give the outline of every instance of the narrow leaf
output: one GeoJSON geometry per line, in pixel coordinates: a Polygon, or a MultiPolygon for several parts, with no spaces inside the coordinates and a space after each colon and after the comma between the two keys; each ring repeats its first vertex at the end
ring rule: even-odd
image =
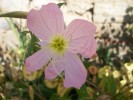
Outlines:
{"type": "Polygon", "coordinates": [[[117,85],[116,80],[111,76],[107,76],[109,77],[105,77],[104,80],[104,86],[106,87],[104,87],[106,91],[112,95],[114,95],[116,92],[117,85]]]}
{"type": "Polygon", "coordinates": [[[0,14],[0,17],[6,17],[19,18],[26,19],[27,17],[28,12],[18,11],[14,11],[16,12],[10,12],[2,14],[0,14]]]}
{"type": "Polygon", "coordinates": [[[59,3],[57,4],[59,8],[66,3],[59,3]]]}

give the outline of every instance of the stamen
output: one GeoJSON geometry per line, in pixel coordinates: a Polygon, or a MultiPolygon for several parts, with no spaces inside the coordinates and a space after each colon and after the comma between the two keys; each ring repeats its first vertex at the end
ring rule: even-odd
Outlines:
{"type": "Polygon", "coordinates": [[[54,58],[52,62],[51,64],[52,64],[54,69],[57,74],[58,75],[62,78],[64,79],[62,75],[56,70],[55,62],[56,62],[54,58]]]}
{"type": "MultiPolygon", "coordinates": [[[[64,79],[63,76],[56,70],[55,63],[57,63],[57,62],[61,62],[66,60],[59,60],[59,61],[55,61],[55,59],[53,59],[52,58],[50,59],[50,63],[49,64],[51,63],[53,65],[53,68],[54,68],[55,72],[57,73],[57,75],[59,75],[60,77],[64,79]]],[[[46,56],[50,58],[50,56],[49,55],[47,55],[47,53],[46,54],[46,56]]],[[[48,52],[47,49],[45,48],[46,52],[48,52]]],[[[52,57],[55,58],[55,57],[52,57]]],[[[55,55],[54,55],[55,56],[55,55]]]]}
{"type": "Polygon", "coordinates": [[[64,54],[64,53],[66,50],[68,42],[65,38],[65,37],[58,35],[56,37],[55,35],[52,39],[51,37],[51,43],[49,43],[48,47],[49,45],[49,47],[54,53],[59,54],[64,54]]]}

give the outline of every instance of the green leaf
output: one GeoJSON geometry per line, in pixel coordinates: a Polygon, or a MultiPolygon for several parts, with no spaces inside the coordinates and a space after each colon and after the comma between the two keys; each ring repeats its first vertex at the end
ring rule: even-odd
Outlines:
{"type": "Polygon", "coordinates": [[[26,45],[27,45],[26,36],[27,33],[30,33],[30,31],[23,31],[20,33],[20,37],[23,48],[25,49],[26,45]]]}
{"type": "Polygon", "coordinates": [[[104,80],[104,87],[107,92],[112,95],[114,95],[116,93],[117,83],[115,79],[114,80],[113,76],[107,76],[109,77],[105,77],[104,80]]]}
{"type": "Polygon", "coordinates": [[[59,8],[66,3],[59,3],[57,4],[59,8]]]}
{"type": "Polygon", "coordinates": [[[28,88],[26,84],[23,82],[13,82],[13,84],[15,87],[16,88],[21,88],[25,89],[28,88]]]}
{"type": "Polygon", "coordinates": [[[10,12],[2,14],[0,14],[0,17],[6,17],[19,18],[26,19],[27,17],[28,12],[18,11],[14,11],[16,12],[10,12]]]}
{"type": "Polygon", "coordinates": [[[121,93],[118,94],[114,97],[112,98],[115,100],[127,100],[127,98],[125,98],[125,96],[121,93]]]}
{"type": "Polygon", "coordinates": [[[56,93],[52,95],[49,100],[71,100],[70,96],[64,97],[59,97],[56,93]]]}
{"type": "Polygon", "coordinates": [[[79,89],[76,90],[78,95],[78,100],[88,100],[89,98],[89,94],[88,96],[86,85],[84,85],[78,90],[79,89]]]}
{"type": "Polygon", "coordinates": [[[49,100],[55,100],[55,98],[59,100],[60,100],[60,97],[55,93],[53,94],[52,95],[49,100]]]}
{"type": "MultiPolygon", "coordinates": [[[[49,100],[50,100],[50,98],[55,92],[56,94],[56,90],[54,89],[50,89],[45,86],[45,84],[43,84],[37,83],[39,84],[35,84],[34,87],[34,88],[36,92],[40,92],[41,94],[40,95],[44,96],[49,100]]],[[[42,82],[41,80],[40,82],[42,82]]]]}
{"type": "Polygon", "coordinates": [[[84,66],[87,68],[91,65],[90,64],[88,61],[83,61],[84,66]]]}
{"type": "Polygon", "coordinates": [[[27,49],[26,56],[24,57],[28,57],[29,56],[40,49],[40,48],[37,42],[38,42],[38,40],[35,36],[35,35],[31,33],[31,40],[29,42],[27,49]]]}

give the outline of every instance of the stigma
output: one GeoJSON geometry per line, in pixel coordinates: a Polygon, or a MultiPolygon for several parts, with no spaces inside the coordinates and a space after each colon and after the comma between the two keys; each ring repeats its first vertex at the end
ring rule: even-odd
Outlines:
{"type": "Polygon", "coordinates": [[[64,54],[67,49],[68,45],[68,41],[67,40],[64,36],[60,35],[55,35],[57,36],[53,36],[50,40],[48,48],[49,47],[52,51],[53,53],[60,54],[64,54]]]}

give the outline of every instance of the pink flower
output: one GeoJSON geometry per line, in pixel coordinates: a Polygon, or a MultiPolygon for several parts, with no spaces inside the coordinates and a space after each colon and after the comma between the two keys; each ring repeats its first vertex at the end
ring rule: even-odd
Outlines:
{"type": "Polygon", "coordinates": [[[71,87],[80,88],[85,81],[87,76],[87,72],[82,62],[78,56],[77,54],[79,54],[82,56],[86,58],[90,58],[92,55],[96,53],[96,42],[94,38],[94,34],[96,30],[96,27],[91,23],[85,20],[79,19],[77,19],[73,20],[64,30],[64,22],[63,15],[61,11],[57,5],[53,3],[49,3],[51,4],[43,5],[40,10],[36,10],[32,9],[29,13],[27,17],[27,25],[30,31],[31,31],[35,34],[34,35],[40,39],[39,45],[41,46],[41,50],[40,50],[31,56],[26,59],[26,65],[27,71],[35,71],[41,69],[44,65],[48,64],[47,68],[45,70],[45,78],[49,80],[51,80],[55,78],[59,75],[61,76],[61,72],[65,71],[64,72],[65,77],[64,82],[64,87],[71,87]],[[47,63],[50,62],[49,64],[47,63]]]}

